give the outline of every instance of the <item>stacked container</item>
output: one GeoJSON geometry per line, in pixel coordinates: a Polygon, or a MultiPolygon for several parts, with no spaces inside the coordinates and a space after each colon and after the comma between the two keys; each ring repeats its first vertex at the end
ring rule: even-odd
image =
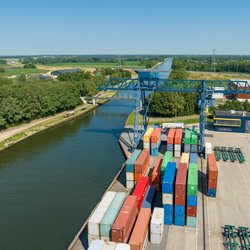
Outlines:
{"type": "Polygon", "coordinates": [[[170,129],[169,130],[167,138],[167,151],[172,151],[173,153],[174,145],[175,129],[172,128],[170,129]]]}
{"type": "Polygon", "coordinates": [[[156,156],[158,155],[158,151],[160,146],[161,140],[161,128],[156,128],[152,134],[151,137],[151,155],[155,155],[156,156]]]}
{"type": "Polygon", "coordinates": [[[189,164],[189,155],[190,157],[189,153],[182,153],[181,159],[180,162],[183,163],[189,164]]]}
{"type": "Polygon", "coordinates": [[[150,127],[152,128],[148,128],[143,137],[143,148],[146,149],[150,151],[150,142],[151,136],[154,131],[154,128],[150,127]]]}
{"type": "Polygon", "coordinates": [[[101,221],[109,207],[114,198],[116,194],[116,192],[110,191],[108,191],[104,196],[91,216],[88,222],[88,242],[90,246],[91,241],[95,239],[100,239],[100,225],[101,221]]]}
{"type": "Polygon", "coordinates": [[[179,163],[176,177],[175,188],[175,209],[174,224],[178,226],[183,226],[185,225],[186,199],[186,192],[187,172],[187,164],[185,163],[179,163]]]}
{"type": "Polygon", "coordinates": [[[157,159],[154,166],[152,173],[152,177],[151,182],[152,182],[152,186],[155,186],[158,192],[159,190],[160,192],[160,178],[161,172],[162,158],[157,158],[157,159]]]}
{"type": "Polygon", "coordinates": [[[196,153],[191,153],[190,156],[190,163],[193,163],[198,164],[198,154],[196,153]]]}
{"type": "Polygon", "coordinates": [[[194,129],[191,133],[191,152],[196,153],[198,152],[198,136],[197,131],[194,131],[194,129]]]}
{"type": "Polygon", "coordinates": [[[169,225],[173,224],[173,207],[174,201],[173,203],[174,187],[175,178],[176,168],[176,163],[174,162],[169,162],[167,165],[163,179],[162,184],[162,202],[164,210],[164,223],[169,225]]]}
{"type": "Polygon", "coordinates": [[[188,129],[186,129],[185,132],[184,147],[184,152],[189,153],[191,152],[191,131],[188,129]]]}
{"type": "Polygon", "coordinates": [[[182,135],[182,129],[177,129],[175,134],[174,143],[174,156],[176,157],[180,157],[181,155],[181,151],[182,135]]]}
{"type": "Polygon", "coordinates": [[[164,210],[163,208],[155,207],[153,212],[151,221],[150,226],[150,239],[151,243],[158,244],[159,244],[163,241],[162,240],[164,225],[164,210]]]}
{"type": "Polygon", "coordinates": [[[161,165],[161,181],[163,178],[165,173],[165,169],[166,169],[168,163],[171,162],[172,162],[173,154],[173,152],[171,151],[166,151],[161,165]]]}
{"type": "Polygon", "coordinates": [[[156,187],[153,186],[149,186],[147,190],[142,204],[142,208],[150,208],[150,209],[152,208],[152,204],[154,200],[156,192],[156,187]]]}
{"type": "Polygon", "coordinates": [[[208,180],[207,187],[208,187],[207,191],[207,195],[212,197],[216,197],[217,185],[218,175],[218,171],[216,159],[214,154],[209,154],[207,157],[207,182],[208,180]]]}
{"type": "Polygon", "coordinates": [[[197,216],[198,196],[198,164],[192,163],[190,163],[188,168],[188,172],[187,191],[187,216],[186,225],[192,227],[196,227],[197,216]]]}
{"type": "Polygon", "coordinates": [[[149,171],[150,160],[150,156],[149,151],[144,149],[141,153],[137,159],[134,164],[134,181],[137,182],[143,176],[147,175],[149,171]]]}
{"type": "Polygon", "coordinates": [[[130,249],[133,250],[141,250],[146,248],[148,236],[148,228],[151,215],[151,209],[147,208],[141,208],[137,219],[132,233],[129,241],[130,249]]]}
{"type": "Polygon", "coordinates": [[[212,144],[208,142],[206,143],[205,144],[205,159],[207,159],[208,154],[212,154],[213,152],[212,144]]]}
{"type": "Polygon", "coordinates": [[[126,162],[125,165],[126,163],[126,188],[131,189],[134,187],[134,181],[135,183],[134,176],[134,164],[137,159],[139,156],[141,152],[141,150],[137,150],[139,149],[135,150],[131,156],[126,162]]]}
{"type": "Polygon", "coordinates": [[[145,196],[147,190],[149,185],[149,178],[145,176],[144,176],[140,178],[133,193],[133,195],[137,197],[138,202],[137,206],[138,204],[138,208],[139,210],[141,206],[145,196]]]}
{"type": "Polygon", "coordinates": [[[110,241],[111,239],[111,229],[114,222],[123,204],[126,197],[126,193],[121,192],[117,192],[114,198],[105,214],[100,223],[100,231],[101,239],[104,240],[110,241]]]}
{"type": "Polygon", "coordinates": [[[130,245],[129,244],[121,243],[117,243],[115,250],[130,250],[130,245]]]}
{"type": "Polygon", "coordinates": [[[138,214],[138,204],[137,197],[133,195],[129,195],[126,199],[112,227],[111,233],[112,241],[116,242],[127,243],[133,227],[137,216],[138,214]]]}

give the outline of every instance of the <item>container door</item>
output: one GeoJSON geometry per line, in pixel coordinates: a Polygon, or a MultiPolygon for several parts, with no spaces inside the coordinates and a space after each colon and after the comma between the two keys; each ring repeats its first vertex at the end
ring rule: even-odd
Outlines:
{"type": "Polygon", "coordinates": [[[250,120],[249,120],[247,121],[246,122],[246,133],[250,133],[250,120]]]}

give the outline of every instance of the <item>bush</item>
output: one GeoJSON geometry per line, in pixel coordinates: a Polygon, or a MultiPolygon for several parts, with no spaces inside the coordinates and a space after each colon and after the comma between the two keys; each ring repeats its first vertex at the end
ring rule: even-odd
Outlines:
{"type": "Polygon", "coordinates": [[[5,69],[4,68],[0,68],[0,73],[4,73],[5,71],[5,69]]]}
{"type": "Polygon", "coordinates": [[[31,63],[27,63],[23,65],[25,66],[22,68],[28,68],[35,69],[36,67],[36,65],[31,63]]]}

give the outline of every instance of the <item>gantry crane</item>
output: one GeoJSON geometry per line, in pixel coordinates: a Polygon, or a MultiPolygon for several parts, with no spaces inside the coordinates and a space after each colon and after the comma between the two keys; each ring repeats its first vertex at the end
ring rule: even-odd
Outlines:
{"type": "Polygon", "coordinates": [[[99,87],[99,90],[128,91],[135,91],[136,97],[136,103],[134,121],[134,144],[133,146],[135,149],[138,145],[147,125],[147,111],[154,92],[162,92],[193,93],[197,93],[199,96],[200,118],[200,124],[199,149],[199,153],[204,154],[204,143],[206,119],[206,110],[212,100],[213,93],[221,93],[225,95],[250,94],[250,84],[246,81],[240,80],[236,81],[220,80],[174,80],[168,79],[164,80],[157,77],[157,74],[149,74],[149,77],[142,73],[142,77],[139,73],[139,77],[134,79],[114,78],[109,79],[103,86],[99,87]],[[143,117],[143,126],[141,130],[139,127],[139,113],[142,109],[143,117]],[[151,97],[147,103],[146,101],[146,93],[151,93],[151,97]]]}

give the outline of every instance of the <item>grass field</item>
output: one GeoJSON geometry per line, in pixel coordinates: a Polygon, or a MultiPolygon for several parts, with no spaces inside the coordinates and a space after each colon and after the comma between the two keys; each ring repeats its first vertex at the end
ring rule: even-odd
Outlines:
{"type": "Polygon", "coordinates": [[[3,68],[9,65],[5,64],[0,64],[0,68],[3,68]]]}
{"type": "Polygon", "coordinates": [[[193,80],[205,80],[203,79],[210,80],[221,80],[238,79],[250,79],[250,74],[240,73],[221,72],[216,73],[208,72],[200,72],[188,71],[189,75],[188,79],[193,80]]]}
{"type": "Polygon", "coordinates": [[[16,69],[10,68],[5,68],[5,71],[7,72],[0,73],[0,76],[9,76],[13,75],[30,74],[35,74],[44,73],[48,72],[48,70],[36,69],[29,69],[19,68],[21,69],[17,68],[16,69]]]}

